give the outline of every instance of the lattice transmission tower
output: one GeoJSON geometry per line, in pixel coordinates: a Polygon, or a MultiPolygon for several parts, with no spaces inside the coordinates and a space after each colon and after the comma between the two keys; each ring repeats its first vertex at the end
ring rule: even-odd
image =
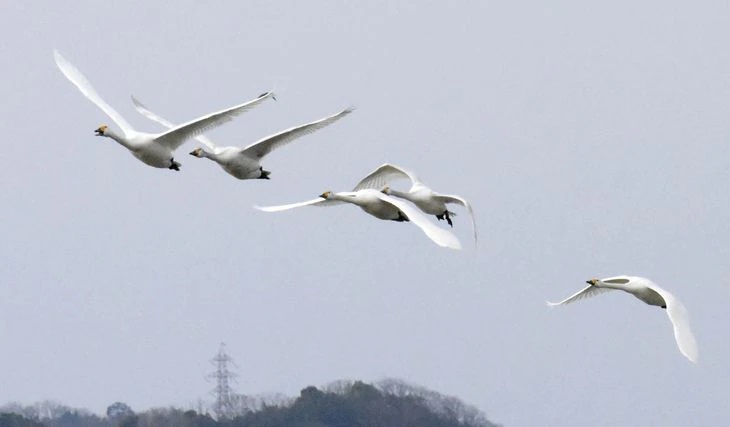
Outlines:
{"type": "Polygon", "coordinates": [[[231,371],[230,367],[231,365],[235,367],[235,363],[231,357],[225,352],[225,343],[221,343],[218,353],[211,359],[211,363],[215,366],[215,371],[209,374],[208,378],[215,380],[216,386],[210,393],[216,398],[213,407],[213,411],[217,419],[229,418],[233,416],[234,409],[233,400],[234,393],[231,387],[231,383],[235,382],[236,374],[231,371]]]}

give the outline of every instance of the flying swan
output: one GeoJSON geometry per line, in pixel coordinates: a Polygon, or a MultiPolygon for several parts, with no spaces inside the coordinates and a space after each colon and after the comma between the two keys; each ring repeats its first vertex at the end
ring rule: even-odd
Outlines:
{"type": "Polygon", "coordinates": [[[690,328],[688,315],[686,309],[676,297],[646,278],[633,276],[618,276],[602,279],[592,279],[587,281],[588,286],[562,301],[555,303],[547,302],[551,306],[564,305],[612,290],[621,290],[629,293],[647,304],[660,307],[665,309],[673,326],[675,339],[681,353],[691,361],[696,363],[698,359],[698,347],[690,328]]]}
{"type": "Polygon", "coordinates": [[[381,188],[384,193],[410,201],[425,213],[436,216],[439,221],[445,219],[449,225],[453,227],[453,223],[450,216],[455,214],[447,209],[447,204],[453,203],[458,204],[466,208],[471,218],[472,228],[475,244],[477,240],[476,224],[472,208],[468,201],[459,196],[440,194],[435,192],[428,187],[412,172],[396,165],[386,163],[377,168],[358,183],[354,190],[366,188],[381,188]],[[389,181],[397,179],[409,179],[412,185],[408,192],[397,191],[389,187],[389,181]]]}
{"type": "Polygon", "coordinates": [[[220,111],[208,114],[174,127],[165,132],[154,134],[135,131],[127,121],[115,110],[102,99],[85,76],[73,65],[64,58],[58,51],[54,50],[55,62],[63,74],[72,83],[91,101],[112,119],[122,131],[121,135],[114,132],[106,125],[102,125],[95,130],[96,135],[108,137],[113,139],[126,148],[138,159],[150,166],[161,168],[166,168],[178,171],[181,165],[173,159],[173,152],[186,140],[229,121],[244,112],[249,110],[266,99],[274,96],[273,92],[266,92],[255,99],[220,111]]]}
{"type": "MultiPolygon", "coordinates": [[[[266,137],[245,147],[220,147],[214,144],[210,139],[203,135],[199,135],[195,138],[207,147],[209,151],[199,147],[188,154],[199,158],[203,157],[214,161],[219,164],[221,168],[234,177],[240,179],[269,179],[270,171],[264,170],[260,163],[261,159],[272,151],[289,143],[298,138],[316,131],[332,124],[353,111],[355,109],[351,107],[333,115],[308,123],[293,127],[266,137]]],[[[133,96],[133,102],[138,112],[150,119],[170,129],[176,126],[168,120],[150,110],[133,96]]]]}
{"type": "Polygon", "coordinates": [[[255,208],[267,212],[277,212],[305,206],[331,206],[344,203],[354,204],[367,213],[379,219],[396,221],[400,222],[409,221],[417,226],[433,241],[440,246],[455,249],[461,249],[460,241],[450,232],[437,226],[408,204],[374,189],[362,189],[350,192],[336,192],[326,191],[317,198],[302,202],[284,205],[264,207],[255,206],[255,208]]]}

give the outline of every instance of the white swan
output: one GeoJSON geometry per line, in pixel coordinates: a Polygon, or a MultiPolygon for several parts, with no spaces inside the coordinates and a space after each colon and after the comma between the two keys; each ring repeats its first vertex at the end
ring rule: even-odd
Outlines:
{"type": "Polygon", "coordinates": [[[306,206],[330,206],[345,203],[349,203],[359,206],[362,210],[379,219],[396,221],[400,222],[409,221],[417,226],[432,240],[440,246],[455,249],[460,249],[461,245],[458,239],[450,232],[435,225],[410,205],[374,189],[363,189],[356,191],[334,193],[330,191],[325,192],[316,199],[286,205],[263,207],[255,206],[255,208],[267,212],[276,212],[306,206]]]}
{"type": "MultiPolygon", "coordinates": [[[[199,135],[195,138],[211,151],[206,151],[199,147],[193,150],[190,154],[194,156],[207,158],[216,162],[228,173],[238,179],[269,179],[270,171],[264,170],[260,163],[261,159],[272,151],[289,143],[300,137],[312,133],[337,121],[354,110],[352,107],[335,114],[316,121],[296,126],[266,137],[245,147],[218,147],[208,138],[203,135],[199,135]]],[[[131,98],[138,112],[151,120],[157,122],[168,128],[174,128],[174,124],[150,110],[134,97],[131,98]]]]}
{"type": "Polygon", "coordinates": [[[691,361],[696,363],[698,359],[698,348],[694,337],[690,328],[688,315],[686,309],[674,295],[658,286],[650,280],[642,277],[628,276],[618,276],[602,279],[591,279],[586,282],[590,285],[558,303],[547,302],[552,306],[567,304],[611,290],[621,290],[629,293],[647,304],[660,307],[665,309],[673,326],[675,339],[681,353],[691,361]]]}
{"type": "Polygon", "coordinates": [[[470,215],[475,244],[477,239],[476,223],[471,205],[464,198],[454,195],[447,195],[436,193],[428,187],[412,172],[404,168],[391,164],[386,163],[376,169],[358,183],[355,190],[366,188],[382,188],[383,193],[405,199],[413,203],[425,213],[435,215],[438,220],[446,220],[450,226],[454,227],[450,215],[456,215],[447,209],[446,205],[450,203],[456,203],[466,208],[470,215]],[[411,189],[407,192],[398,191],[389,187],[389,180],[408,179],[411,183],[411,189]]]}
{"type": "Polygon", "coordinates": [[[236,116],[252,108],[268,98],[274,96],[273,92],[268,92],[251,101],[200,117],[182,124],[162,133],[153,134],[138,132],[115,110],[102,99],[84,75],[58,52],[54,50],[55,62],[63,74],[91,101],[109,116],[118,126],[122,132],[121,136],[114,132],[106,125],[102,125],[95,130],[97,136],[105,136],[113,139],[126,148],[137,158],[146,164],[155,167],[179,170],[180,164],[174,160],[173,153],[184,141],[231,120],[236,116]]]}

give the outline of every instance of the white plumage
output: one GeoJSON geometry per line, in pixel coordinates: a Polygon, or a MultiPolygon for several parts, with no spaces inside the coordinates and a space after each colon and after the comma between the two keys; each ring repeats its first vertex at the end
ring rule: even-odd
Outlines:
{"type": "Polygon", "coordinates": [[[97,136],[105,136],[113,139],[126,148],[138,159],[148,165],[155,167],[179,170],[180,164],[174,160],[173,155],[175,150],[187,140],[201,134],[206,131],[221,125],[273,96],[272,92],[264,93],[255,99],[223,110],[208,114],[174,127],[164,132],[155,134],[135,131],[129,123],[115,110],[102,99],[85,76],[72,64],[65,59],[58,51],[54,51],[55,62],[66,78],[70,81],[91,101],[110,117],[121,130],[121,134],[114,132],[106,125],[102,125],[95,130],[97,136]]]}
{"type": "Polygon", "coordinates": [[[331,206],[344,203],[350,203],[358,206],[367,213],[379,219],[398,221],[409,221],[420,228],[430,239],[440,246],[455,249],[460,249],[461,245],[458,239],[452,233],[437,226],[415,209],[403,202],[374,189],[362,189],[357,191],[335,193],[328,191],[324,193],[318,198],[302,202],[276,206],[262,207],[256,206],[257,209],[267,212],[277,212],[305,206],[331,206]]]}
{"type": "MultiPolygon", "coordinates": [[[[204,135],[199,135],[195,138],[207,147],[209,152],[199,147],[189,153],[194,156],[207,158],[216,162],[226,172],[238,179],[268,179],[270,172],[263,169],[260,163],[263,158],[271,152],[303,136],[310,134],[330,125],[352,112],[354,108],[350,107],[335,114],[318,120],[293,127],[261,139],[245,147],[219,147],[204,135]]],[[[133,96],[133,102],[140,113],[149,119],[169,128],[176,127],[173,123],[150,110],[133,96]]]]}
{"type": "Polygon", "coordinates": [[[436,193],[428,187],[412,172],[404,168],[391,164],[386,163],[377,168],[358,183],[354,190],[369,188],[382,189],[385,194],[401,198],[409,201],[416,205],[420,210],[430,215],[434,215],[440,220],[445,219],[449,225],[454,226],[450,216],[455,214],[447,209],[447,204],[453,203],[458,204],[466,208],[470,216],[475,245],[477,241],[476,223],[471,205],[464,198],[454,195],[448,195],[436,193]],[[408,192],[402,192],[389,187],[390,180],[407,179],[412,183],[408,192]]]}
{"type": "Polygon", "coordinates": [[[674,295],[660,287],[647,278],[633,276],[616,276],[603,279],[592,279],[586,282],[590,285],[562,301],[555,303],[547,302],[551,306],[564,305],[612,290],[621,290],[631,294],[647,304],[664,308],[673,326],[675,339],[681,353],[691,361],[696,363],[698,359],[698,347],[689,325],[689,319],[686,309],[674,295]]]}

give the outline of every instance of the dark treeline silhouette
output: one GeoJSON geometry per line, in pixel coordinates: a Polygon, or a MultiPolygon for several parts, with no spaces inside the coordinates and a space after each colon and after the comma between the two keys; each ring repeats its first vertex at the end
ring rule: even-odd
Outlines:
{"type": "Polygon", "coordinates": [[[0,427],[220,427],[385,427],[402,426],[425,427],[491,427],[496,425],[489,421],[483,413],[454,397],[444,396],[433,391],[396,380],[385,380],[375,384],[367,384],[357,381],[338,381],[320,389],[312,386],[306,387],[296,399],[286,399],[279,396],[275,399],[265,399],[240,396],[234,413],[216,420],[210,414],[175,408],[157,408],[135,413],[126,403],[116,402],[108,407],[104,418],[83,410],[70,408],[54,402],[44,402],[29,406],[10,404],[0,407],[0,427]]]}

